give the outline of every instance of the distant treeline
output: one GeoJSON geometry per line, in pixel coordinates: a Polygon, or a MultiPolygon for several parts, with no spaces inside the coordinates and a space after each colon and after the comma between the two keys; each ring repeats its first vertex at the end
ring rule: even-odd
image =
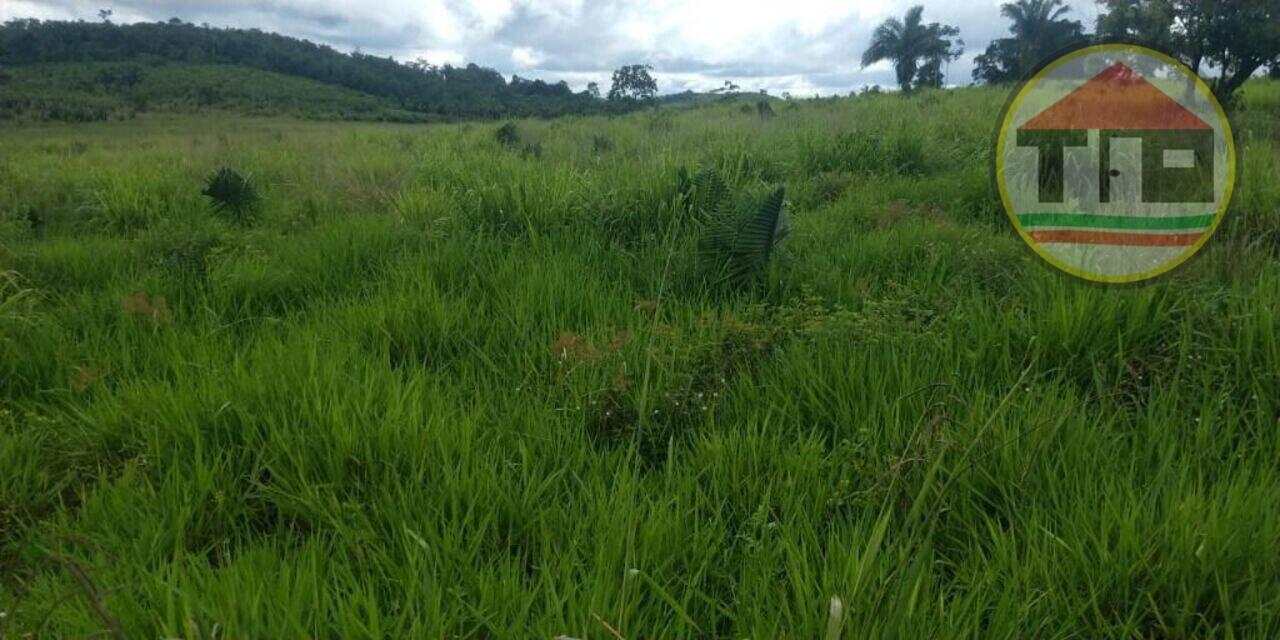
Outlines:
{"type": "Polygon", "coordinates": [[[563,82],[553,84],[514,76],[508,83],[498,71],[472,64],[461,67],[432,65],[424,62],[403,63],[393,59],[358,53],[344,53],[322,44],[253,29],[214,28],[185,23],[175,18],[167,22],[120,25],[106,22],[15,20],[0,25],[0,66],[48,63],[85,62],[179,62],[203,64],[231,64],[293,75],[386,98],[408,111],[459,117],[493,117],[513,115],[551,116],[604,110],[607,103],[586,92],[575,93],[563,82]]]}

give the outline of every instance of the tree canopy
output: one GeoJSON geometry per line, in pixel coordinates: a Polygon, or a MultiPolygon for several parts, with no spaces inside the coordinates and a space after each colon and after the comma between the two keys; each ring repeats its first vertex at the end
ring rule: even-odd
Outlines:
{"type": "Polygon", "coordinates": [[[614,71],[612,77],[612,85],[608,93],[608,100],[615,102],[646,102],[652,100],[657,94],[657,85],[650,73],[652,66],[645,64],[634,64],[621,67],[614,71]]]}
{"type": "Polygon", "coordinates": [[[1001,14],[1012,22],[1009,29],[1013,37],[997,39],[991,42],[985,52],[975,58],[974,80],[995,83],[1014,82],[1024,77],[1058,51],[1086,39],[1082,22],[1066,19],[1070,9],[1062,0],[1017,0],[1001,5],[1001,14]]]}
{"type": "MultiPolygon", "coordinates": [[[[1239,89],[1249,77],[1268,67],[1274,75],[1280,66],[1280,2],[1269,0],[1098,0],[1099,10],[1094,39],[1101,41],[1121,40],[1140,43],[1170,54],[1205,78],[1221,102],[1230,105],[1239,89]]],[[[1012,37],[994,40],[975,60],[974,79],[979,82],[1000,83],[1020,80],[1056,52],[1075,43],[1087,41],[1084,26],[1078,21],[1068,19],[1069,9],[1063,0],[1018,0],[1002,5],[1001,13],[1009,19],[1012,37]]]]}
{"type": "Polygon", "coordinates": [[[1208,77],[1208,82],[1221,102],[1229,104],[1245,81],[1261,69],[1280,65],[1280,3],[1271,0],[1100,0],[1102,11],[1097,24],[1099,37],[1137,40],[1166,50],[1197,73],[1208,77]]]}
{"type": "Polygon", "coordinates": [[[865,51],[862,58],[863,67],[887,60],[892,63],[897,81],[901,89],[908,92],[919,86],[941,86],[944,82],[942,67],[944,63],[958,58],[963,51],[963,42],[958,38],[959,32],[956,27],[923,21],[923,5],[910,8],[902,19],[890,18],[881,23],[874,31],[870,45],[865,51]]]}

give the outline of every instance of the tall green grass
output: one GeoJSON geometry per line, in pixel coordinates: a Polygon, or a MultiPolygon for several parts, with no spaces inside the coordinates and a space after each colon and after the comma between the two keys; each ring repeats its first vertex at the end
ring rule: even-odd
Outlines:
{"type": "Polygon", "coordinates": [[[0,172],[0,637],[78,637],[120,630],[129,637],[611,637],[610,627],[625,637],[938,637],[1276,637],[1280,628],[1280,253],[1277,235],[1280,86],[1260,81],[1247,87],[1240,192],[1228,221],[1199,258],[1147,286],[1105,288],[1073,279],[1044,266],[1007,227],[985,168],[1002,92],[988,89],[800,103],[767,119],[726,106],[620,117],[517,122],[521,144],[539,144],[540,156],[503,146],[491,125],[408,126],[179,117],[91,125],[5,128],[0,172]],[[708,289],[677,175],[714,166],[744,202],[785,186],[792,228],[758,289],[708,289]],[[222,165],[253,174],[263,198],[251,226],[217,218],[199,195],[205,176],[222,165]]]}

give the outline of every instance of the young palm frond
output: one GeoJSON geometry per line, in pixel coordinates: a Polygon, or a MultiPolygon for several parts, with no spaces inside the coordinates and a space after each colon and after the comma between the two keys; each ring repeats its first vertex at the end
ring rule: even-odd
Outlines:
{"type": "Polygon", "coordinates": [[[682,167],[678,176],[680,193],[695,221],[704,223],[724,216],[731,203],[730,193],[728,187],[716,169],[709,167],[701,169],[691,178],[686,170],[682,167]]]}
{"type": "Polygon", "coordinates": [[[242,224],[248,222],[256,206],[261,199],[251,176],[242,176],[231,168],[223,167],[206,179],[206,187],[201,193],[211,199],[214,211],[242,224]]]}
{"type": "Polygon", "coordinates": [[[677,191],[682,201],[686,201],[692,189],[692,180],[687,167],[681,166],[677,172],[677,191]]]}
{"type": "Polygon", "coordinates": [[[739,288],[746,287],[759,280],[766,270],[776,247],[791,231],[786,213],[783,188],[778,188],[765,198],[754,209],[740,215],[730,207],[722,205],[716,209],[716,217],[702,239],[701,252],[715,270],[715,280],[739,288]]]}
{"type": "Polygon", "coordinates": [[[744,211],[737,206],[738,201],[716,167],[703,167],[692,176],[683,166],[677,174],[677,188],[682,202],[696,228],[701,231],[697,242],[703,281],[743,288],[757,281],[765,271],[776,247],[790,231],[784,204],[784,190],[780,187],[754,206],[744,211]]]}

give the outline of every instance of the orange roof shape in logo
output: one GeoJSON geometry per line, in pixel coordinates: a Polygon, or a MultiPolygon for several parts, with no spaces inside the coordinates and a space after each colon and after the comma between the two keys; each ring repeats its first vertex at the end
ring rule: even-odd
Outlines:
{"type": "Polygon", "coordinates": [[[1142,129],[1147,130],[1207,130],[1213,128],[1123,63],[1115,63],[1024,124],[1020,130],[1081,130],[1085,129],[1118,130],[1142,129]]]}

